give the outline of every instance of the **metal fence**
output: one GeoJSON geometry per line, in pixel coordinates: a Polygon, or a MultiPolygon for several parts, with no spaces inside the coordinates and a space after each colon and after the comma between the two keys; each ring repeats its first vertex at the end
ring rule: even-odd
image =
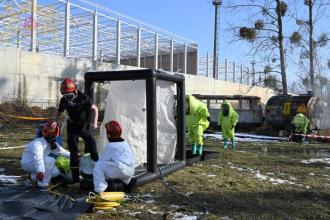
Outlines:
{"type": "Polygon", "coordinates": [[[84,58],[134,66],[168,70],[168,71],[185,73],[190,72],[197,73],[198,46],[194,41],[174,34],[124,15],[102,6],[85,0],[0,0],[0,45],[6,46],[17,47],[34,52],[50,53],[70,57],[84,58]],[[197,54],[192,57],[191,54],[197,54]]]}
{"type": "Polygon", "coordinates": [[[11,99],[0,99],[0,116],[5,117],[9,120],[10,119],[19,119],[19,117],[25,117],[46,118],[52,117],[56,114],[57,110],[58,103],[54,101],[27,101],[11,99]],[[17,118],[13,117],[15,116],[19,116],[17,118]]]}
{"type": "MultiPolygon", "coordinates": [[[[228,61],[226,58],[223,62],[219,62],[218,66],[218,70],[215,76],[216,79],[230,82],[243,84],[247,85],[264,87],[264,78],[265,76],[261,74],[261,72],[256,73],[254,69],[248,66],[236,62],[228,61]]],[[[199,58],[199,75],[202,75],[213,78],[213,56],[207,56],[199,58]]]]}

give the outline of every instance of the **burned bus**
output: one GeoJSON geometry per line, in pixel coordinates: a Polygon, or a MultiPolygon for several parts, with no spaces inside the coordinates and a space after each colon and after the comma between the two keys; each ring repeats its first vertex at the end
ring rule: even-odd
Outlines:
{"type": "Polygon", "coordinates": [[[237,125],[237,129],[242,129],[260,127],[262,126],[264,121],[263,112],[263,108],[260,97],[254,96],[249,96],[235,95],[231,96],[225,95],[207,95],[193,94],[197,99],[203,102],[207,105],[210,115],[210,128],[215,129],[217,126],[219,113],[221,108],[221,104],[226,100],[229,100],[232,106],[239,115],[239,121],[237,125]]]}

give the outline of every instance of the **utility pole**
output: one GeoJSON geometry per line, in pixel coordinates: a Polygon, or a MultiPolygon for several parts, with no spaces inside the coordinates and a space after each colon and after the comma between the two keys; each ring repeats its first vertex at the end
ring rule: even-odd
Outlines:
{"type": "Polygon", "coordinates": [[[252,69],[252,86],[255,86],[256,85],[255,76],[256,72],[255,71],[255,66],[256,62],[253,60],[251,61],[252,69]]]}
{"type": "Polygon", "coordinates": [[[219,27],[219,16],[220,11],[219,10],[221,4],[222,6],[222,0],[213,0],[213,4],[215,7],[215,15],[214,32],[214,44],[213,61],[213,77],[214,79],[218,78],[217,73],[218,75],[218,54],[219,56],[218,49],[219,51],[218,45],[219,47],[218,43],[219,27]]]}

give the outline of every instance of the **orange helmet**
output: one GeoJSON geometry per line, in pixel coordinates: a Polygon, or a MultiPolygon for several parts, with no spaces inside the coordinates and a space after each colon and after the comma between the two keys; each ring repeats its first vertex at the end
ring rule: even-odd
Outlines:
{"type": "Polygon", "coordinates": [[[106,131],[109,136],[112,137],[121,137],[122,132],[122,128],[119,122],[118,122],[114,120],[112,121],[111,121],[105,124],[106,131]]]}
{"type": "Polygon", "coordinates": [[[48,121],[43,127],[42,129],[42,133],[43,137],[55,137],[59,136],[60,130],[58,126],[54,126],[52,125],[53,123],[52,121],[48,121]]]}
{"type": "Polygon", "coordinates": [[[73,92],[77,93],[77,86],[75,82],[74,82],[69,78],[65,78],[62,82],[60,86],[60,90],[61,94],[73,93],[73,92]]]}

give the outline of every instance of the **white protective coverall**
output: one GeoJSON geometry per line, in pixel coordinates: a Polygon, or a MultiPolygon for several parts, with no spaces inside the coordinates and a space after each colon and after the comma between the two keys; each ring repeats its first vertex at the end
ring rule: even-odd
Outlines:
{"type": "Polygon", "coordinates": [[[55,165],[55,161],[54,157],[47,156],[51,154],[59,156],[70,157],[70,153],[66,150],[60,147],[56,142],[57,148],[51,151],[50,144],[45,140],[44,136],[33,140],[26,145],[21,159],[21,167],[27,172],[31,173],[31,180],[37,180],[36,175],[40,172],[44,174],[44,178],[42,181],[38,181],[38,186],[44,187],[49,185],[51,178],[60,175],[59,171],[55,165]]]}
{"type": "Polygon", "coordinates": [[[108,185],[106,178],[119,179],[125,183],[128,184],[133,176],[135,172],[135,158],[133,154],[132,150],[128,143],[122,139],[117,142],[111,142],[106,145],[104,149],[103,153],[100,158],[96,163],[94,169],[93,174],[94,192],[103,192],[107,189],[108,185]]]}

